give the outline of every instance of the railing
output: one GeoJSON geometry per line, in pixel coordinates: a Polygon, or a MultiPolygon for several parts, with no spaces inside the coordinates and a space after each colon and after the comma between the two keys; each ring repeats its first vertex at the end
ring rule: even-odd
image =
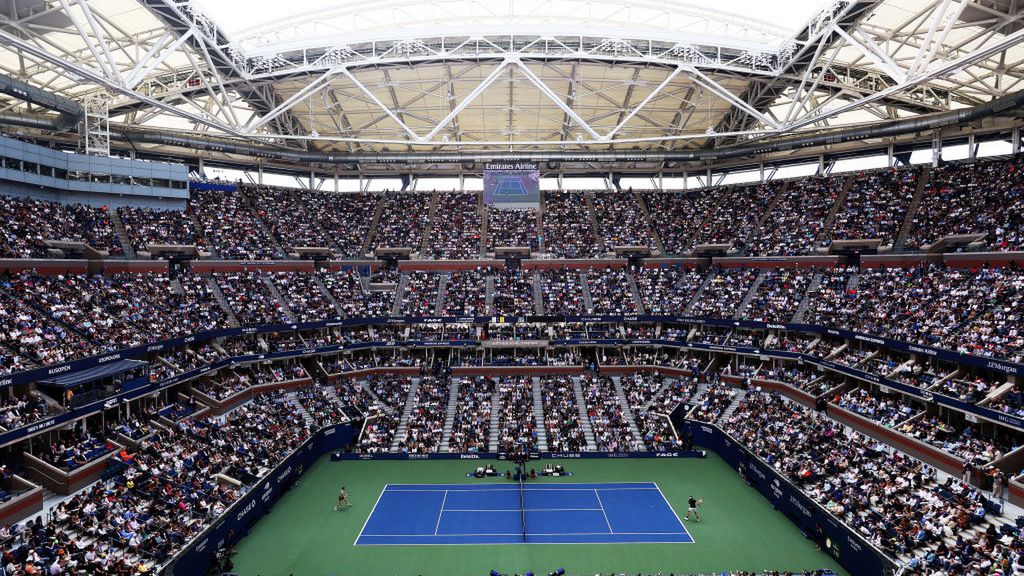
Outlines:
{"type": "MultiPolygon", "coordinates": [[[[807,354],[748,346],[733,346],[664,339],[558,339],[546,341],[550,346],[657,346],[689,350],[740,354],[809,362],[829,371],[870,383],[888,387],[930,402],[974,415],[1024,431],[1024,418],[968,403],[952,397],[919,388],[807,354]]],[[[624,322],[681,324],[733,328],[805,332],[855,340],[895,350],[955,363],[965,364],[1008,375],[1024,375],[1024,365],[1000,361],[843,330],[807,324],[772,323],[679,316],[635,316],[503,317],[505,323],[528,322],[553,323],[571,322],[608,323],[624,322]]],[[[410,348],[451,347],[475,347],[481,344],[476,340],[411,340],[399,341],[360,342],[232,357],[125,392],[40,421],[25,427],[0,434],[0,447],[47,429],[52,428],[99,410],[110,403],[135,399],[235,364],[276,360],[400,345],[410,348]]],[[[31,382],[43,372],[56,373],[70,372],[128,357],[136,357],[217,337],[350,326],[419,323],[471,324],[490,322],[491,317],[397,317],[322,321],[298,324],[270,325],[217,330],[46,368],[23,372],[0,380],[0,386],[31,382]]]]}

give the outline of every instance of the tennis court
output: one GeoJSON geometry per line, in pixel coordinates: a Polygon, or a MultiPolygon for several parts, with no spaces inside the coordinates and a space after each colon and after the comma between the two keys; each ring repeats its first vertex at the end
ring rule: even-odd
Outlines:
{"type": "Polygon", "coordinates": [[[693,543],[692,538],[656,483],[557,484],[386,484],[355,542],[356,546],[377,545],[527,544],[666,543],[693,543]]]}

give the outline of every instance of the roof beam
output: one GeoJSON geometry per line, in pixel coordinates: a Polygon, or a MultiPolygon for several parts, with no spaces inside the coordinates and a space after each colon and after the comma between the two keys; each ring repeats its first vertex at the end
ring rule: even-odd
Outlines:
{"type": "Polygon", "coordinates": [[[530,82],[534,84],[544,95],[554,103],[581,128],[591,135],[596,140],[603,140],[602,136],[595,131],[590,125],[571,108],[567,105],[563,99],[559,96],[527,67],[516,58],[513,62],[516,66],[530,82]]]}
{"type": "Polygon", "coordinates": [[[482,81],[453,108],[445,118],[438,122],[431,131],[420,139],[426,142],[430,140],[450,123],[470,104],[493,84],[510,64],[510,60],[504,60],[482,81]]]}

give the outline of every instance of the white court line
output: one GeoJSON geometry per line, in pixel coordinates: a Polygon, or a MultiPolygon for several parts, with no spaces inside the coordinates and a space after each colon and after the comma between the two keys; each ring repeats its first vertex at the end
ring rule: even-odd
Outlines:
{"type": "Polygon", "coordinates": [[[385,492],[387,491],[389,484],[385,484],[384,488],[379,495],[370,513],[367,517],[363,524],[355,542],[354,541],[353,545],[357,545],[358,540],[362,535],[369,520],[373,515],[377,507],[385,492]]]}
{"type": "Polygon", "coordinates": [[[601,506],[601,510],[605,520],[608,527],[609,534],[614,534],[614,530],[612,528],[609,520],[600,498],[600,496],[597,489],[594,489],[594,493],[597,499],[600,506],[601,506]]]}
{"type": "MultiPolygon", "coordinates": [[[[692,544],[696,541],[689,532],[665,496],[656,482],[650,482],[651,487],[604,488],[600,490],[615,491],[642,490],[657,490],[677,520],[685,535],[690,538],[689,542],[642,541],[618,542],[584,542],[562,543],[541,542],[537,544],[585,545],[634,544],[692,544]]],[[[372,516],[384,493],[392,486],[430,486],[421,484],[388,484],[384,487],[353,545],[358,546],[477,546],[482,544],[476,542],[454,543],[436,543],[424,542],[387,544],[369,543],[361,544],[357,542],[362,536],[367,523],[372,516]]],[[[593,532],[589,533],[528,533],[528,536],[588,536],[607,535],[608,533],[593,532]]],[[[681,535],[677,532],[611,532],[615,535],[648,536],[673,535],[681,535]]],[[[534,488],[534,491],[568,490],[575,491],[594,491],[598,489],[584,488],[571,488],[569,484],[564,486],[552,485],[548,489],[534,488]]],[[[370,535],[369,538],[434,538],[428,534],[411,534],[409,535],[370,535]]],[[[515,536],[515,534],[439,534],[438,537],[454,536],[459,537],[488,536],[488,537],[515,536]]],[[[518,491],[518,488],[471,488],[475,485],[467,485],[467,491],[518,491]]],[[[444,489],[422,489],[418,490],[391,490],[391,492],[430,492],[449,491],[444,489]]],[[[485,545],[523,545],[523,542],[493,542],[485,545]]],[[[505,511],[505,510],[485,510],[486,512],[505,511]]],[[[617,483],[607,483],[609,487],[617,483]]],[[[519,510],[506,510],[512,513],[519,510]]],[[[464,490],[452,490],[460,493],[464,490]]]]}
{"type": "MultiPolygon", "coordinates": [[[[525,509],[526,512],[557,512],[580,511],[598,511],[603,510],[600,508],[544,508],[540,509],[525,509]]],[[[519,512],[524,509],[447,509],[443,511],[447,513],[462,512],[484,512],[488,513],[499,512],[519,512]]]]}
{"type": "Polygon", "coordinates": [[[445,505],[448,492],[449,491],[445,490],[438,516],[434,534],[436,536],[438,533],[439,527],[443,514],[445,511],[444,507],[445,505]]]}
{"type": "MultiPolygon", "coordinates": [[[[674,535],[683,536],[678,532],[617,532],[613,534],[609,534],[605,532],[567,533],[563,532],[553,533],[537,533],[529,532],[528,536],[599,536],[614,535],[618,536],[623,534],[643,536],[666,535],[674,535]]],[[[502,536],[516,536],[521,535],[516,533],[470,533],[468,534],[448,533],[436,535],[441,538],[448,537],[462,537],[485,536],[489,537],[502,536]]],[[[424,534],[382,534],[378,535],[368,535],[369,538],[434,538],[435,535],[424,534]]]]}
{"type": "MultiPolygon", "coordinates": [[[[389,490],[393,493],[414,492],[439,492],[443,491],[475,493],[476,492],[518,492],[519,488],[506,488],[461,490],[455,489],[451,490],[447,490],[443,488],[436,488],[434,489],[411,489],[389,490]]],[[[547,492],[570,491],[593,492],[594,488],[564,488],[560,486],[556,488],[523,488],[527,492],[547,492]]],[[[602,491],[652,491],[658,489],[655,487],[648,487],[644,488],[601,488],[602,491]]]]}
{"type": "Polygon", "coordinates": [[[695,540],[684,524],[659,487],[656,482],[654,484],[665,503],[672,512],[680,526],[683,530],[686,535],[691,539],[691,543],[695,544],[695,540]]]}

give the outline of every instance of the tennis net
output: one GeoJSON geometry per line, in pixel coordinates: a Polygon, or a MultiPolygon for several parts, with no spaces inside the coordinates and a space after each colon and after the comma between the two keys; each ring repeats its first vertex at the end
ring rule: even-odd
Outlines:
{"type": "Polygon", "coordinates": [[[525,494],[523,477],[524,475],[520,470],[519,475],[520,501],[521,505],[522,536],[524,544],[527,540],[526,514],[525,501],[525,494]]]}

